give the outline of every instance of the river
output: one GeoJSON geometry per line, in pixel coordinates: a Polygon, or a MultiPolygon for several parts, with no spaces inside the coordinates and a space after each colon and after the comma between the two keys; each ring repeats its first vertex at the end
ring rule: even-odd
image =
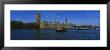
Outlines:
{"type": "Polygon", "coordinates": [[[11,29],[11,40],[100,40],[100,30],[99,29],[89,30],[79,30],[69,29],[65,32],[56,32],[55,29],[39,29],[41,30],[35,29],[11,29]]]}

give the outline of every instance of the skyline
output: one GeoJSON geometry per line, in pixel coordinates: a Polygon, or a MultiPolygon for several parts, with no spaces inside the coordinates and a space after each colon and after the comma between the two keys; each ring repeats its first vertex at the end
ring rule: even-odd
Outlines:
{"type": "Polygon", "coordinates": [[[36,13],[37,15],[39,11],[41,14],[41,21],[49,21],[50,23],[50,21],[54,22],[59,20],[60,23],[64,23],[67,17],[69,23],[75,24],[88,25],[99,25],[100,23],[100,11],[98,10],[11,10],[11,20],[13,20],[18,21],[16,20],[21,21],[25,23],[32,22],[36,22],[35,17],[36,13]]]}

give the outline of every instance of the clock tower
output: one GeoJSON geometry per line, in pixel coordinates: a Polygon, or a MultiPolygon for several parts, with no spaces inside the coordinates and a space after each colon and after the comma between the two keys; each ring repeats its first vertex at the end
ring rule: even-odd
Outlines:
{"type": "Polygon", "coordinates": [[[38,11],[38,14],[36,16],[36,22],[37,28],[40,28],[40,17],[41,15],[38,11]]]}

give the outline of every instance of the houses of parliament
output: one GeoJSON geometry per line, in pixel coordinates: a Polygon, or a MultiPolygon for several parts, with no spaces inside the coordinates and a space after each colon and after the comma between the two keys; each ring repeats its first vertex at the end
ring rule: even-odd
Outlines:
{"type": "Polygon", "coordinates": [[[65,22],[61,23],[59,22],[61,21],[53,21],[55,22],[49,21],[51,22],[47,21],[42,21],[41,18],[41,14],[40,13],[36,15],[36,22],[37,28],[60,28],[58,27],[63,28],[67,28],[80,29],[99,29],[99,26],[86,25],[78,25],[70,23],[69,23],[67,18],[65,18],[65,22]]]}
{"type": "Polygon", "coordinates": [[[41,18],[41,14],[40,13],[36,15],[36,23],[37,27],[42,28],[56,28],[60,27],[65,28],[71,28],[72,26],[72,24],[70,23],[68,23],[68,19],[66,18],[65,17],[65,22],[63,23],[58,22],[60,21],[53,21],[55,22],[49,21],[51,22],[47,21],[42,21],[41,18]]]}

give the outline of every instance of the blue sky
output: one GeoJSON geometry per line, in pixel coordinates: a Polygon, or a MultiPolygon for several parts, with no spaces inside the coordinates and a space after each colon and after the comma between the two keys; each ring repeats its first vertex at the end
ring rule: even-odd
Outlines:
{"type": "Polygon", "coordinates": [[[65,22],[66,17],[67,18],[69,23],[77,24],[90,25],[99,25],[100,23],[100,11],[98,10],[40,10],[42,11],[32,10],[11,10],[11,20],[17,20],[22,21],[26,23],[31,22],[35,22],[35,15],[38,14],[39,11],[41,13],[41,21],[52,21],[53,22],[59,20],[61,24],[62,23],[65,22]]]}

